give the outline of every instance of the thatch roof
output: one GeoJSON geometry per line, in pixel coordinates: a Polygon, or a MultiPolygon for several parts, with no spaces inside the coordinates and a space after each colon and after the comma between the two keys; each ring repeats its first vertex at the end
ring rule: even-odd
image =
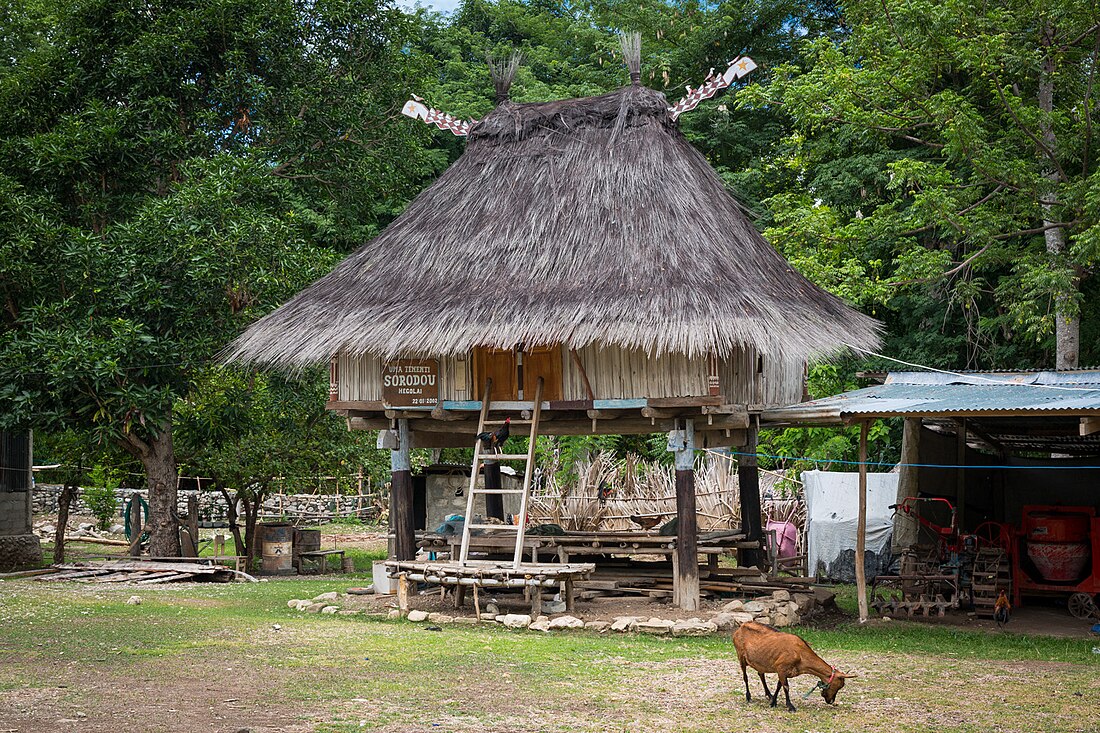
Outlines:
{"type": "Polygon", "coordinates": [[[724,354],[748,345],[765,354],[797,358],[827,355],[848,347],[875,348],[880,325],[804,279],[758,233],[702,155],[681,134],[661,93],[635,85],[602,96],[533,104],[503,103],[470,130],[466,151],[438,180],[415,198],[401,216],[332,271],[252,327],[228,348],[229,359],[296,367],[328,360],[336,351],[387,356],[410,353],[442,355],[464,352],[475,346],[563,343],[577,348],[594,342],[641,348],[651,353],[724,354]]]}

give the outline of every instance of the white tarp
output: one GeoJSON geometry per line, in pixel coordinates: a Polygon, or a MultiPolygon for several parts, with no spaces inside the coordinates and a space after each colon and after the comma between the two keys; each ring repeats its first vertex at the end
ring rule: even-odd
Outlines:
{"type": "MultiPolygon", "coordinates": [[[[852,582],[855,578],[855,555],[859,502],[858,473],[825,472],[816,470],[802,473],[807,511],[807,548],[809,572],[828,579],[852,582]]],[[[893,526],[891,505],[896,503],[899,475],[895,473],[868,473],[865,564],[868,579],[886,572],[890,562],[890,539],[893,526]]]]}

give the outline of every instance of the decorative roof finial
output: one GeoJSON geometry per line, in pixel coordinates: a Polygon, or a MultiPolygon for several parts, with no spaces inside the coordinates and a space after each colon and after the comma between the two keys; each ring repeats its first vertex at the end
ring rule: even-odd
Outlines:
{"type": "Polygon", "coordinates": [[[496,61],[488,52],[486,58],[496,94],[496,103],[499,104],[508,100],[510,87],[523,59],[522,54],[518,51],[513,51],[508,60],[496,61]]]}
{"type": "Polygon", "coordinates": [[[641,33],[636,31],[632,32],[619,32],[620,47],[624,57],[624,61],[628,69],[632,85],[640,85],[641,79],[640,65],[641,43],[641,33]]]}

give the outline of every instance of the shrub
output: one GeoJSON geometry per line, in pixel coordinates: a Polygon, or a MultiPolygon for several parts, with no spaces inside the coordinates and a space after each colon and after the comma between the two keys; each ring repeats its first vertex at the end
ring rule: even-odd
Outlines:
{"type": "Polygon", "coordinates": [[[107,529],[111,520],[117,513],[119,505],[115,490],[120,486],[120,479],[114,471],[101,465],[97,465],[89,474],[89,487],[84,489],[83,496],[85,503],[98,521],[99,528],[103,530],[107,529]]]}

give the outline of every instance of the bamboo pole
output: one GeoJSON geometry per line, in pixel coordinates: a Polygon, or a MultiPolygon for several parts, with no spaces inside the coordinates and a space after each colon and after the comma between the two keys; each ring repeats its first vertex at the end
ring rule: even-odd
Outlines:
{"type": "Polygon", "coordinates": [[[868,619],[867,585],[864,561],[865,555],[867,494],[867,449],[869,426],[869,421],[861,421],[860,426],[859,459],[859,496],[855,566],[859,616],[860,623],[865,623],[868,619]]]}

